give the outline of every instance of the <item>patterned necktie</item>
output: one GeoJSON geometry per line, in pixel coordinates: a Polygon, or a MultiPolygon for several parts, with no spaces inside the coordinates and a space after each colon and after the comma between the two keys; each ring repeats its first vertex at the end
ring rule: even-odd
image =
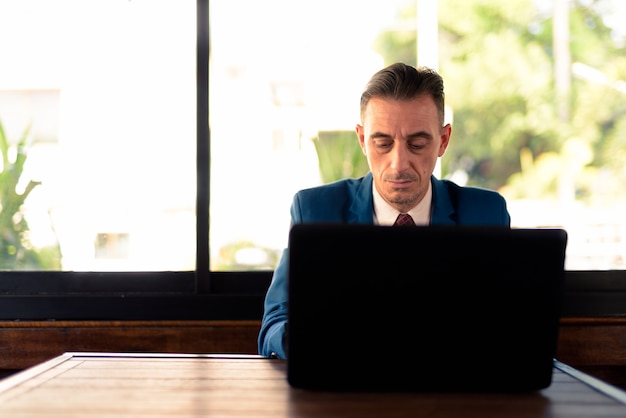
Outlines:
{"type": "Polygon", "coordinates": [[[415,224],[412,218],[409,214],[406,214],[400,213],[397,218],[394,224],[394,226],[415,226],[415,224]]]}

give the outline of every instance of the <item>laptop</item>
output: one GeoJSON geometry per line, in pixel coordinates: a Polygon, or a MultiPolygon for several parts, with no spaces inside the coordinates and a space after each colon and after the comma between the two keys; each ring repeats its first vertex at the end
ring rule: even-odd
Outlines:
{"type": "Polygon", "coordinates": [[[541,390],[551,384],[553,361],[556,351],[563,285],[567,233],[561,229],[511,229],[503,227],[471,227],[451,226],[400,227],[336,224],[297,224],[290,229],[289,242],[287,380],[292,387],[328,391],[435,391],[514,392],[541,390]]]}

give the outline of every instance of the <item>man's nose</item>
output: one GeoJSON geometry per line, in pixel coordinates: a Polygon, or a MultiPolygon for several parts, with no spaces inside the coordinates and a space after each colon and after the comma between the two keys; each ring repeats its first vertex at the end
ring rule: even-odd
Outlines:
{"type": "Polygon", "coordinates": [[[391,153],[391,167],[395,170],[399,172],[404,171],[409,165],[409,151],[405,145],[401,143],[396,143],[391,153]]]}

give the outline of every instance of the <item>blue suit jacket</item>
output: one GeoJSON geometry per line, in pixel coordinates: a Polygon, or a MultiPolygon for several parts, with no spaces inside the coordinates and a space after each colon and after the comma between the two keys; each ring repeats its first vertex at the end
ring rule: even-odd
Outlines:
{"type": "MultiPolygon", "coordinates": [[[[299,191],[295,196],[291,208],[291,224],[304,223],[350,223],[373,224],[373,216],[372,173],[358,179],[345,179],[329,184],[299,191]]],[[[431,225],[493,225],[510,226],[510,218],[504,198],[494,191],[470,187],[461,187],[449,181],[436,179],[431,177],[433,195],[431,225]]],[[[272,281],[266,296],[262,324],[258,339],[259,354],[265,356],[275,355],[281,358],[288,358],[283,344],[287,320],[287,282],[288,248],[283,253],[279,264],[275,270],[272,281]]]]}

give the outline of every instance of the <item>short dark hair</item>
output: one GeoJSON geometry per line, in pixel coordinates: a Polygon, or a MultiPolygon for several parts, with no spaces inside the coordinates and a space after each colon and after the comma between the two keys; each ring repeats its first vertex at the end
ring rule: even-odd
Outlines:
{"type": "Polygon", "coordinates": [[[444,120],[444,89],[442,77],[433,69],[426,67],[415,67],[399,62],[390,65],[384,68],[373,75],[367,84],[361,96],[360,105],[360,110],[361,120],[363,120],[366,108],[371,98],[375,97],[399,100],[411,100],[425,94],[430,95],[433,99],[438,111],[440,125],[443,126],[444,120]]]}

